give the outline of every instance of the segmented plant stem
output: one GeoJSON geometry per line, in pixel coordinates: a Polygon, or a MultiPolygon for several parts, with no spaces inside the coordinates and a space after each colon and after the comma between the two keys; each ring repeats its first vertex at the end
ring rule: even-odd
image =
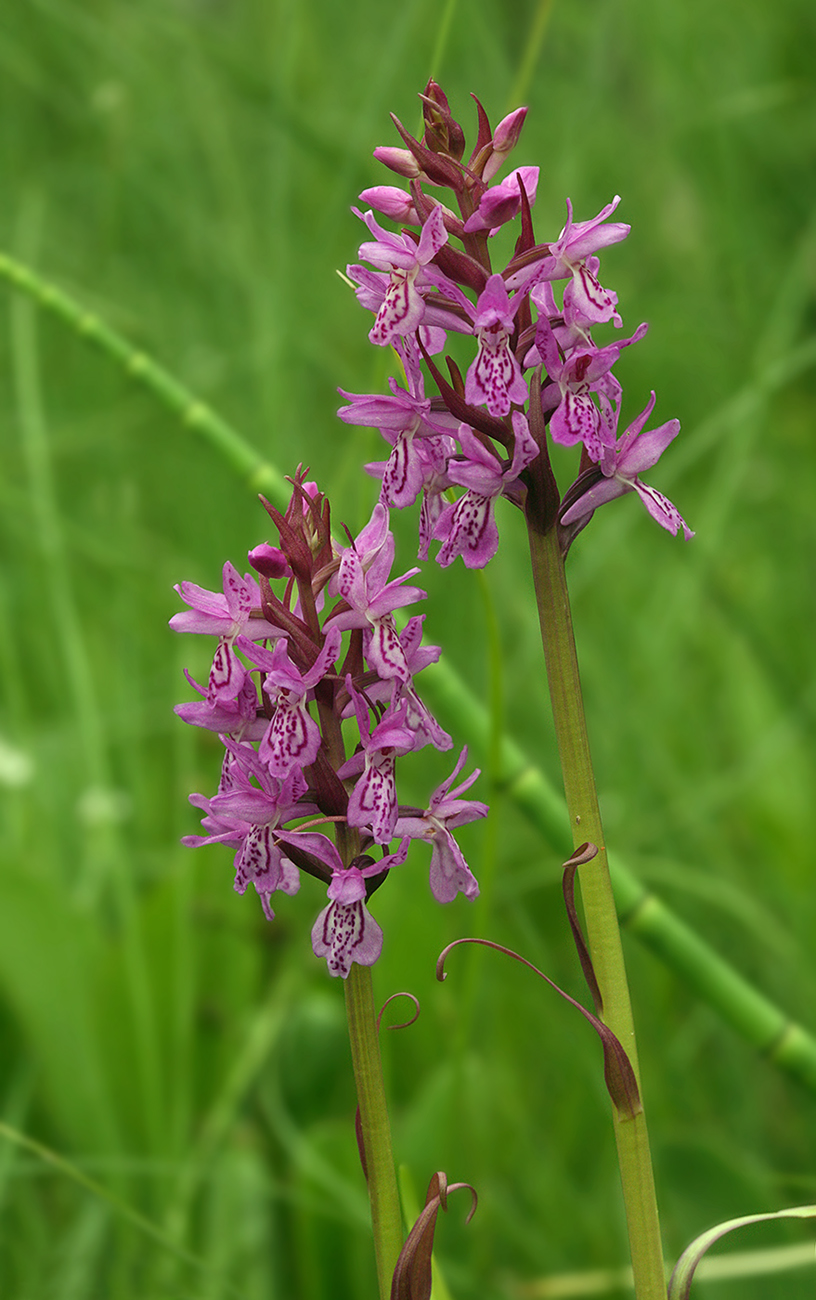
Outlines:
{"type": "Polygon", "coordinates": [[[119,364],[133,379],[152,392],[165,408],[177,415],[184,424],[212,446],[237,475],[245,479],[254,492],[262,492],[284,508],[291,494],[282,475],[208,405],[198,399],[180,382],[145,352],[133,346],[93,312],[86,310],[65,292],[40,277],[28,266],[5,253],[0,253],[0,276],[24,292],[119,364]]]}

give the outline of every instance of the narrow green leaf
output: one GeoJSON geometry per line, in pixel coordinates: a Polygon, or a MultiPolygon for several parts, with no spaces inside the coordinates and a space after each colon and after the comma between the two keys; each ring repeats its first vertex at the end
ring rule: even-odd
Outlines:
{"type": "MultiPolygon", "coordinates": [[[[669,1285],[668,1300],[687,1300],[695,1270],[702,1259],[711,1246],[724,1236],[741,1227],[773,1220],[787,1218],[800,1218],[805,1219],[816,1218],[816,1205],[808,1205],[741,1217],[726,1221],[708,1230],[695,1239],[685,1250],[676,1264],[669,1285]]],[[[816,1251],[813,1259],[816,1264],[816,1251]]]]}

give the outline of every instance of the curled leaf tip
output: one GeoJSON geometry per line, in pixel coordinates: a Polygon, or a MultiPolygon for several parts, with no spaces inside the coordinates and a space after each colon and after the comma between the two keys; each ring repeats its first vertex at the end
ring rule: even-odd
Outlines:
{"type": "Polygon", "coordinates": [[[595,1015],[568,994],[531,962],[509,948],[494,941],[477,937],[465,937],[454,941],[444,949],[437,961],[437,978],[442,980],[446,977],[443,968],[446,956],[453,948],[465,943],[474,943],[496,950],[512,958],[538,975],[591,1024],[601,1039],[604,1058],[604,1074],[607,1090],[615,1107],[623,1118],[632,1119],[643,1110],[636,1077],[630,1060],[623,1046],[612,1030],[595,1015]]]}
{"type": "Polygon", "coordinates": [[[391,1283],[390,1300],[430,1300],[432,1283],[432,1254],[434,1235],[439,1209],[447,1210],[448,1194],[467,1188],[471,1193],[471,1206],[465,1222],[470,1222],[477,1207],[478,1198],[474,1188],[468,1183],[448,1184],[445,1171],[437,1171],[430,1180],[424,1207],[413,1226],[398,1259],[391,1283]]]}
{"type": "Polygon", "coordinates": [[[563,868],[576,867],[583,865],[593,859],[598,853],[598,846],[591,842],[587,841],[574,850],[573,854],[563,863],[563,868]]]}
{"type": "Polygon", "coordinates": [[[407,998],[414,1004],[414,1014],[406,1021],[393,1024],[386,1026],[390,1030],[394,1030],[409,1027],[416,1022],[420,1013],[420,1003],[418,998],[413,994],[407,991],[398,991],[391,995],[385,1002],[380,1010],[377,1021],[377,1029],[380,1029],[383,1014],[391,1002],[398,998],[403,997],[407,998]]]}
{"type": "Polygon", "coordinates": [[[475,1189],[472,1185],[465,1183],[459,1183],[452,1186],[449,1190],[453,1191],[467,1188],[471,1193],[471,1206],[465,1220],[466,1224],[469,1224],[475,1213],[478,1206],[478,1195],[475,1189]]]}
{"type": "Polygon", "coordinates": [[[439,982],[444,982],[447,977],[447,973],[444,969],[444,965],[448,954],[456,947],[463,943],[478,942],[482,942],[474,938],[464,937],[453,941],[444,948],[437,959],[436,968],[436,977],[439,982]]]}

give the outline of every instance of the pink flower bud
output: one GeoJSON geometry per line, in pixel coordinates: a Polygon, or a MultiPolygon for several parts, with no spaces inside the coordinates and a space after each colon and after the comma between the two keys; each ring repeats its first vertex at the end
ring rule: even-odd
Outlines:
{"type": "Polygon", "coordinates": [[[378,212],[397,222],[419,225],[420,220],[410,195],[397,187],[387,186],[376,186],[365,190],[359,196],[361,201],[367,203],[378,212]]]}
{"type": "Polygon", "coordinates": [[[376,159],[398,174],[409,179],[414,179],[419,177],[421,173],[420,168],[414,156],[409,150],[390,146],[379,146],[374,149],[373,154],[376,159]]]}
{"type": "Polygon", "coordinates": [[[496,128],[493,138],[493,153],[485,165],[482,176],[485,181],[489,181],[500,169],[508,156],[518,142],[525,119],[528,111],[527,107],[520,107],[503,119],[496,128]]]}
{"type": "Polygon", "coordinates": [[[261,543],[248,553],[249,562],[253,569],[270,579],[275,579],[285,576],[291,576],[291,570],[285,556],[281,550],[267,543],[261,543]]]}

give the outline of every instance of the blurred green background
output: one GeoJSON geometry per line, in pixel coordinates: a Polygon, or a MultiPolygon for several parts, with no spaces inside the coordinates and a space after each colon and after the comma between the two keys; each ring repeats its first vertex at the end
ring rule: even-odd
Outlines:
{"type": "MultiPolygon", "coordinates": [[[[816,13],[810,0],[586,0],[380,4],[370,0],[7,0],[0,21],[0,248],[29,263],[167,366],[286,473],[305,461],[353,532],[368,518],[377,490],[359,467],[382,452],[377,433],[339,424],[336,391],[382,388],[388,359],[367,344],[369,322],[334,271],[354,259],[362,229],[349,210],[361,188],[387,179],[370,157],[375,144],[396,142],[388,111],[418,128],[417,92],[433,72],[471,134],[474,90],[495,122],[520,101],[532,109],[513,164],[539,163],[538,238],[560,231],[568,194],[585,220],[618,192],[632,236],[604,256],[603,280],[618,291],[627,334],[648,319],[649,336],[620,360],[626,423],[657,389],[659,421],[679,416],[684,430],[653,478],[698,532],[688,546],[657,529],[632,495],[600,511],[569,558],[576,628],[609,843],[718,950],[804,1024],[816,1030],[814,949],[814,365],[816,358],[816,13]]],[[[197,1257],[187,1261],[33,1151],[0,1137],[0,1288],[4,1297],[361,1300],[375,1291],[340,987],[311,953],[307,934],[322,899],[308,881],[269,927],[254,896],[236,897],[227,850],[182,850],[178,837],[198,828],[186,794],[215,790],[218,743],[175,720],[172,704],[191,695],[181,672],[206,673],[207,649],[167,631],[182,578],[217,588],[222,564],[271,534],[253,494],[196,435],[62,323],[0,284],[0,683],[0,1105],[4,1122],[50,1146],[197,1257]]],[[[491,818],[461,836],[484,897],[439,909],[429,898],[424,860],[376,895],[387,944],[374,981],[379,999],[407,987],[423,1001],[417,1025],[384,1038],[398,1152],[421,1194],[435,1168],[477,1185],[481,1208],[469,1229],[456,1202],[437,1234],[448,1285],[461,1300],[625,1293],[610,1277],[553,1283],[553,1275],[620,1268],[627,1254],[599,1047],[583,1021],[532,978],[495,955],[457,953],[444,989],[432,980],[436,952],[459,934],[482,933],[514,945],[580,998],[585,995],[562,911],[558,855],[490,783],[490,752],[477,793],[494,804],[491,818]]],[[[650,953],[627,941],[667,1254],[720,1218],[816,1200],[816,1097],[762,1061],[650,953]]],[[[427,634],[507,732],[558,782],[521,518],[505,508],[500,553],[485,577],[426,565],[427,634]]],[[[721,1300],[811,1297],[812,1270],[694,1286],[721,1300]]],[[[405,763],[403,798],[420,802],[450,768],[447,755],[405,763]]],[[[740,1248],[808,1241],[804,1225],[746,1234],[740,1248]]],[[[401,570],[413,563],[415,520],[403,520],[401,570]]]]}

